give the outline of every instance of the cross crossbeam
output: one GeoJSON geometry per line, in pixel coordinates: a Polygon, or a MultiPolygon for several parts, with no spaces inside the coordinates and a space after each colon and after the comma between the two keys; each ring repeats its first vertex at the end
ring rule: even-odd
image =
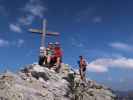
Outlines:
{"type": "MultiPolygon", "coordinates": [[[[42,30],[36,29],[29,29],[30,32],[35,33],[42,34],[43,33],[42,30]]],[[[59,34],[60,33],[56,32],[47,31],[46,35],[51,35],[49,36],[53,35],[58,36],[59,34]]]]}

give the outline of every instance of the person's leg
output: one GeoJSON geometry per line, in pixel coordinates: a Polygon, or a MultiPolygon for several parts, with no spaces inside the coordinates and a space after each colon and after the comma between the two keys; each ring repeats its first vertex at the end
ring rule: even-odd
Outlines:
{"type": "Polygon", "coordinates": [[[57,61],[57,57],[53,57],[53,66],[55,66],[57,61]]]}
{"type": "Polygon", "coordinates": [[[86,80],[86,65],[83,69],[83,78],[85,82],[86,80]]]}
{"type": "Polygon", "coordinates": [[[53,65],[53,58],[51,56],[51,59],[49,63],[50,67],[49,65],[50,69],[53,65]]]}
{"type": "Polygon", "coordinates": [[[83,68],[81,72],[82,72],[81,76],[82,74],[82,78],[80,79],[84,80],[84,73],[83,68]]]}
{"type": "Polygon", "coordinates": [[[50,66],[51,58],[52,57],[48,55],[47,58],[47,64],[49,68],[50,66]]]}
{"type": "Polygon", "coordinates": [[[61,63],[60,62],[60,57],[57,57],[57,64],[61,63]]]}
{"type": "Polygon", "coordinates": [[[83,74],[83,80],[86,81],[86,71],[84,69],[83,74]]]}
{"type": "Polygon", "coordinates": [[[45,66],[47,63],[47,58],[48,57],[44,56],[44,60],[43,65],[45,66]]]}
{"type": "Polygon", "coordinates": [[[56,57],[52,57],[51,60],[50,64],[50,68],[52,68],[55,72],[56,68],[56,57]]]}
{"type": "Polygon", "coordinates": [[[41,56],[39,56],[39,65],[41,65],[42,67],[44,60],[42,56],[41,56]]]}
{"type": "Polygon", "coordinates": [[[80,67],[80,75],[82,81],[83,79],[83,71],[80,67]]]}
{"type": "Polygon", "coordinates": [[[81,76],[81,67],[79,70],[80,78],[81,76]]]}
{"type": "Polygon", "coordinates": [[[56,68],[57,66],[56,71],[59,72],[61,65],[61,58],[59,57],[57,57],[56,62],[56,68]]]}

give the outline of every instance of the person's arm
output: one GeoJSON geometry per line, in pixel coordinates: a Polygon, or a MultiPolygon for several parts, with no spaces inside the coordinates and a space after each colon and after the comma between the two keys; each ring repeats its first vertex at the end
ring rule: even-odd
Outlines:
{"type": "Polygon", "coordinates": [[[80,69],[82,69],[83,61],[81,60],[80,59],[79,64],[80,69]]]}
{"type": "Polygon", "coordinates": [[[61,54],[59,55],[63,56],[63,52],[61,48],[60,51],[61,54]]]}
{"type": "Polygon", "coordinates": [[[84,62],[83,60],[85,66],[87,66],[87,62],[84,58],[84,62]]]}

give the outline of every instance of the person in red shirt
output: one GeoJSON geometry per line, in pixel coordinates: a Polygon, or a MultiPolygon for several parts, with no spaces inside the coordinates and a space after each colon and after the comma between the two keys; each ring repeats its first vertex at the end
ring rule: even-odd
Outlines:
{"type": "Polygon", "coordinates": [[[54,52],[54,56],[56,60],[56,64],[57,70],[56,71],[58,72],[61,66],[62,58],[63,53],[62,52],[60,45],[57,41],[55,44],[54,52]]]}

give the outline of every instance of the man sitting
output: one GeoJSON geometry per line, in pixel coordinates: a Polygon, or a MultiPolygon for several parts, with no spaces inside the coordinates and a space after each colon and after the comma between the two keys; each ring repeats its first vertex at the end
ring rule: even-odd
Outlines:
{"type": "Polygon", "coordinates": [[[59,43],[57,42],[55,43],[54,52],[54,59],[56,62],[55,63],[56,67],[56,71],[59,72],[61,65],[62,60],[62,56],[63,54],[59,43]]]}
{"type": "Polygon", "coordinates": [[[44,64],[45,66],[46,59],[46,55],[45,57],[46,53],[45,48],[44,47],[40,47],[40,52],[39,59],[39,63],[38,61],[39,65],[43,66],[44,64]]]}
{"type": "Polygon", "coordinates": [[[49,43],[48,46],[48,48],[46,50],[46,56],[47,60],[46,64],[48,68],[51,68],[51,64],[53,53],[54,55],[53,47],[53,43],[49,43]]]}

